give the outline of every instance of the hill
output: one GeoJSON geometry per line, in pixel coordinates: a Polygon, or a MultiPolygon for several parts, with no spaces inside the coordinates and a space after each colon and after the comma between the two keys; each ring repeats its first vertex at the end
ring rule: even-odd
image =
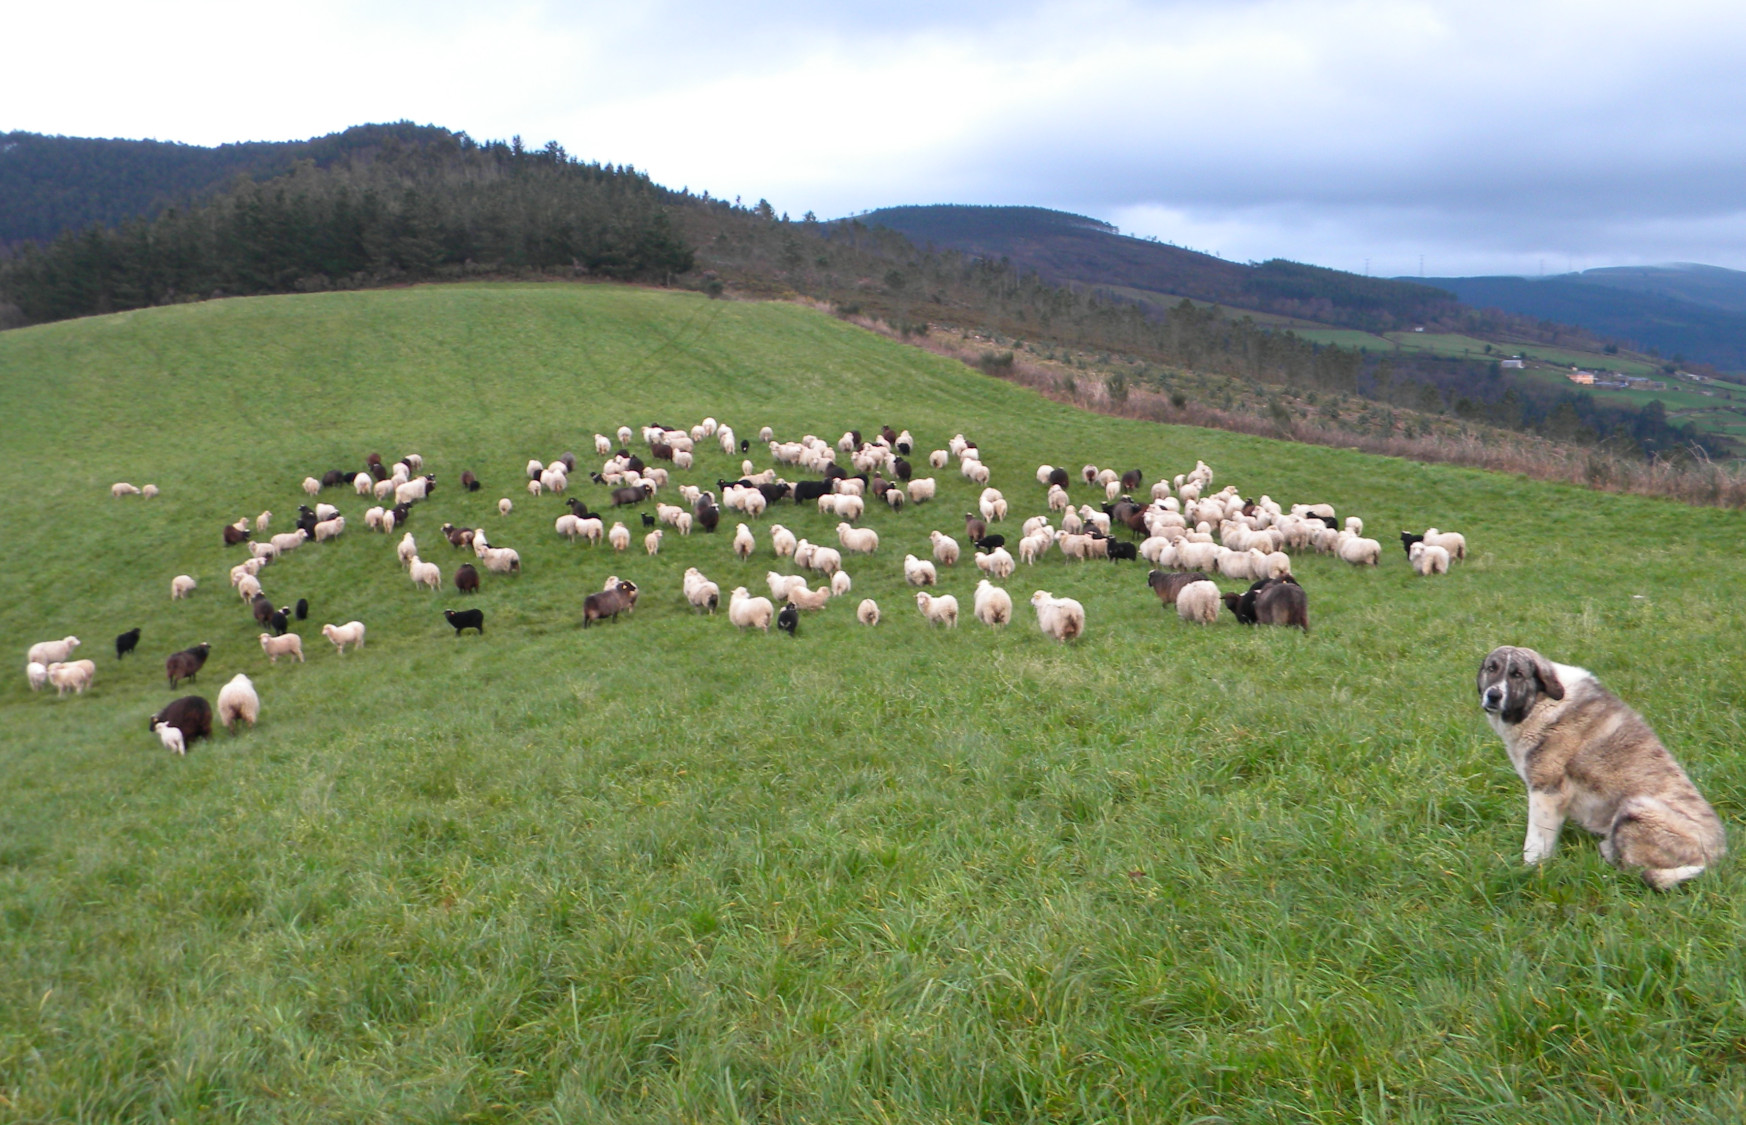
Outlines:
{"type": "Polygon", "coordinates": [[[898,230],[916,241],[986,257],[1002,257],[1053,282],[1098,287],[1122,287],[1374,331],[1388,331],[1442,320],[1458,313],[1451,295],[1423,285],[1369,278],[1277,259],[1247,266],[1171,245],[1121,235],[1114,226],[1086,217],[1034,207],[938,205],[882,208],[855,217],[862,223],[898,230]]]}
{"type": "Polygon", "coordinates": [[[1469,304],[1576,325],[1667,357],[1677,356],[1732,372],[1746,371],[1746,275],[1712,266],[1604,268],[1538,279],[1515,277],[1436,278],[1431,280],[1469,304]]]}
{"type": "MultiPolygon", "coordinates": [[[[1018,1120],[1422,1118],[1477,1121],[1728,1118],[1745,1094],[1738,959],[1746,874],[1729,862],[1679,893],[1658,897],[1604,864],[1575,832],[1541,870],[1520,868],[1521,786],[1473,703],[1478,656],[1508,640],[1586,665],[1645,713],[1729,821],[1739,822],[1745,778],[1730,700],[1741,671],[1741,634],[1714,594],[1743,579],[1740,511],[1669,520],[1666,502],[1082,412],[803,307],[609,286],[472,284],[207,301],[0,333],[0,406],[9,422],[0,630],[16,644],[74,632],[100,669],[84,697],[31,695],[16,667],[0,690],[0,1067],[8,1113],[21,1118],[1018,1120]],[[977,439],[1017,521],[1043,508],[1036,464],[1136,466],[1158,479],[1205,461],[1245,494],[1331,502],[1381,537],[1429,523],[1466,532],[1474,555],[1444,580],[1416,580],[1393,545],[1376,570],[1300,556],[1313,632],[1188,626],[1156,604],[1140,567],[1046,559],[1007,582],[1023,613],[1007,630],[926,628],[898,572],[934,526],[953,532],[978,490],[948,471],[935,504],[869,512],[880,552],[848,563],[855,587],[788,637],[745,634],[685,606],[679,575],[696,565],[724,586],[762,587],[772,521],[827,542],[834,521],[792,504],[755,522],[759,556],[739,565],[721,535],[668,536],[657,557],[566,544],[552,532],[561,501],[522,492],[524,460],[589,449],[593,431],[708,415],[749,436],[908,426],[927,449],[962,431],[977,439]],[[305,546],[262,572],[273,599],[310,598],[306,663],[268,666],[226,577],[220,525],[267,508],[284,527],[310,470],[359,464],[366,452],[421,452],[441,483],[409,528],[447,578],[460,558],[436,537],[443,521],[482,527],[523,554],[523,575],[485,580],[486,634],[457,639],[395,561],[392,541],[362,528],[363,498],[327,493],[354,523],[337,542],[305,546]],[[201,639],[215,645],[196,692],[246,671],[264,699],[260,728],[169,757],[143,727],[167,698],[162,656],[201,639]],[[1091,628],[1069,647],[1042,638],[1022,602],[1036,588],[1082,600],[1091,628]],[[613,572],[644,587],[634,615],[584,632],[579,604],[613,572]],[[316,630],[355,617],[369,624],[367,647],[340,658],[316,630]],[[164,488],[154,501],[108,497],[118,477],[164,488]],[[141,653],[117,663],[107,638],[142,625],[141,653]],[[877,598],[886,620],[869,631],[850,615],[860,597],[877,598]],[[199,578],[192,601],[169,601],[170,576],[199,578]],[[486,482],[478,495],[453,488],[463,467],[486,482]]],[[[741,461],[704,442],[688,481],[711,485],[741,461]]],[[[967,607],[975,575],[967,560],[941,580],[967,607]]]]}

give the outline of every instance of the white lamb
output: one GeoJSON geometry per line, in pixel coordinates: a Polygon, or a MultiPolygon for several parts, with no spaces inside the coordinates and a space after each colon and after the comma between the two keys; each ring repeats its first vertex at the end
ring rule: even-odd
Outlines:
{"type": "Polygon", "coordinates": [[[1070,598],[1058,598],[1046,591],[1033,592],[1031,602],[1037,613],[1038,624],[1041,631],[1063,643],[1083,635],[1086,627],[1085,611],[1080,602],[1070,598]]]}
{"type": "Polygon", "coordinates": [[[644,544],[646,555],[653,556],[659,553],[664,531],[658,528],[647,533],[644,537],[644,544]]]}
{"type": "Polygon", "coordinates": [[[1353,565],[1378,566],[1381,556],[1381,546],[1378,541],[1361,537],[1346,531],[1338,532],[1335,552],[1340,559],[1353,565]]]}
{"type": "Polygon", "coordinates": [[[396,548],[398,560],[402,566],[409,566],[412,560],[417,557],[418,550],[413,534],[408,531],[403,536],[396,548]]]}
{"type": "Polygon", "coordinates": [[[1422,576],[1437,574],[1447,574],[1450,566],[1450,554],[1444,547],[1419,542],[1414,542],[1409,549],[1409,559],[1415,572],[1422,576]]]}
{"type": "Polygon", "coordinates": [[[929,461],[930,467],[937,469],[941,469],[945,468],[949,465],[950,455],[948,451],[943,449],[932,451],[929,455],[929,461]]]}
{"type": "Polygon", "coordinates": [[[360,496],[370,496],[374,483],[374,478],[367,472],[361,472],[354,475],[352,481],[356,494],[360,496]]]}
{"type": "Polygon", "coordinates": [[[913,586],[932,586],[937,584],[937,572],[932,562],[918,559],[913,555],[905,555],[903,566],[906,582],[913,586]]]}
{"type": "Polygon", "coordinates": [[[150,499],[159,495],[159,488],[155,484],[149,483],[141,488],[141,496],[145,499],[150,499]]]}
{"type": "Polygon", "coordinates": [[[246,674],[239,673],[221,688],[217,698],[217,717],[227,730],[233,733],[235,724],[239,719],[246,720],[252,729],[256,724],[260,708],[260,701],[251,681],[246,674]]]}
{"type": "Polygon", "coordinates": [[[375,483],[372,488],[373,499],[384,500],[393,495],[399,483],[392,479],[383,479],[375,483]]]}
{"type": "Polygon", "coordinates": [[[441,576],[440,569],[437,564],[425,562],[415,555],[409,562],[409,577],[415,585],[422,585],[433,591],[440,589],[441,583],[441,576]]]}
{"type": "Polygon", "coordinates": [[[756,548],[755,539],[753,534],[745,523],[738,523],[732,543],[733,553],[742,560],[749,560],[756,548]]]}
{"type": "Polygon", "coordinates": [[[798,541],[792,532],[779,524],[771,526],[770,533],[774,555],[779,558],[794,556],[798,541]]]}
{"type": "Polygon", "coordinates": [[[277,534],[271,537],[270,544],[278,554],[284,554],[296,549],[307,540],[308,534],[304,529],[300,528],[293,531],[277,534]]]}
{"type": "Polygon", "coordinates": [[[933,624],[943,624],[955,628],[958,616],[958,604],[956,598],[951,595],[931,596],[925,592],[917,592],[915,598],[918,608],[926,620],[933,624]]]}
{"type": "Polygon", "coordinates": [[[822,610],[833,596],[829,586],[822,585],[816,589],[808,589],[803,582],[789,590],[788,599],[800,610],[822,610]]]}
{"type": "Polygon", "coordinates": [[[978,552],[974,558],[978,569],[994,578],[1003,580],[1011,576],[1015,568],[1013,556],[1002,547],[997,547],[986,553],[978,552]]]}
{"type": "Polygon", "coordinates": [[[1013,610],[1013,604],[1010,596],[1004,589],[995,586],[985,578],[978,583],[973,600],[973,613],[976,618],[991,627],[1003,626],[1011,621],[1013,610]]]}
{"type": "Polygon", "coordinates": [[[837,524],[838,539],[843,549],[855,553],[871,554],[877,551],[879,543],[879,537],[876,531],[870,528],[855,528],[845,522],[837,524]]]}
{"type": "Polygon", "coordinates": [[[299,663],[304,662],[300,635],[288,633],[280,637],[264,632],[259,635],[260,643],[264,653],[268,656],[270,664],[276,664],[278,655],[294,655],[299,663]]]}
{"type": "Polygon", "coordinates": [[[1204,624],[1213,624],[1217,619],[1222,603],[1220,592],[1216,584],[1209,580],[1190,582],[1178,592],[1176,605],[1179,616],[1183,621],[1204,624]]]}
{"type": "Polygon", "coordinates": [[[354,620],[342,626],[337,626],[330,623],[323,625],[322,630],[324,636],[337,646],[339,655],[343,656],[348,644],[359,650],[364,647],[365,637],[365,626],[361,622],[354,620]]]}
{"type": "Polygon", "coordinates": [[[339,509],[334,505],[323,503],[318,503],[315,508],[315,515],[318,522],[329,520],[334,518],[339,515],[339,509]]]}
{"type": "Polygon", "coordinates": [[[978,505],[984,520],[991,522],[1005,521],[1008,510],[1008,505],[999,489],[985,488],[979,498],[978,505]]]}
{"type": "Polygon", "coordinates": [[[27,662],[27,680],[32,691],[41,691],[48,681],[48,670],[45,664],[36,661],[27,662]]]}
{"type": "Polygon", "coordinates": [[[1033,535],[1022,537],[1019,543],[1019,560],[1031,566],[1046,553],[1054,541],[1053,535],[1046,531],[1033,535]]]}
{"type": "Polygon", "coordinates": [[[269,510],[264,510],[254,518],[254,530],[257,532],[265,531],[270,525],[273,513],[269,510]]]}
{"type": "Polygon", "coordinates": [[[719,603],[720,593],[717,585],[703,576],[697,568],[693,567],[686,570],[683,581],[683,588],[686,598],[694,608],[703,609],[713,615],[719,603]]]}
{"type": "Polygon", "coordinates": [[[880,611],[876,602],[872,599],[863,599],[858,605],[856,614],[858,622],[870,626],[876,626],[880,619],[880,611]]]}
{"type": "Polygon", "coordinates": [[[628,529],[622,521],[615,521],[608,533],[608,541],[611,547],[616,551],[622,552],[629,549],[631,535],[628,529]]]}
{"type": "Polygon", "coordinates": [[[519,555],[515,550],[508,548],[487,548],[483,556],[483,561],[487,569],[496,573],[504,573],[519,572],[521,567],[519,555]]]}
{"type": "Polygon", "coordinates": [[[500,515],[507,516],[513,509],[513,503],[508,497],[499,499],[498,508],[500,515]]]}
{"type": "Polygon", "coordinates": [[[321,489],[321,484],[319,479],[312,477],[306,477],[302,483],[302,490],[308,495],[312,497],[318,495],[321,489]]]}
{"type": "Polygon", "coordinates": [[[750,596],[745,587],[737,587],[731,593],[728,613],[729,621],[742,630],[751,627],[756,627],[767,634],[775,612],[773,604],[768,598],[750,596]]]}
{"type": "Polygon", "coordinates": [[[74,661],[50,663],[47,668],[49,682],[57,688],[57,696],[62,696],[69,690],[82,695],[94,678],[96,667],[95,661],[86,659],[74,661]]]}
{"type": "Polygon", "coordinates": [[[152,730],[159,736],[161,743],[166,750],[178,755],[185,755],[186,750],[183,732],[178,728],[170,725],[160,720],[153,725],[152,730]]]}
{"type": "Polygon", "coordinates": [[[173,578],[171,584],[171,592],[172,600],[180,600],[188,596],[197,586],[196,580],[191,576],[181,573],[173,578]]]}
{"type": "Polygon", "coordinates": [[[961,547],[954,538],[938,530],[930,531],[929,538],[933,545],[933,553],[935,560],[944,565],[955,566],[961,554],[961,547]]]}
{"type": "Polygon", "coordinates": [[[844,571],[839,571],[830,576],[830,590],[833,597],[845,595],[852,590],[852,578],[844,571]]]}
{"type": "Polygon", "coordinates": [[[113,497],[120,498],[129,495],[138,495],[142,491],[136,486],[127,482],[117,482],[112,485],[110,490],[113,497]]]}
{"type": "Polygon", "coordinates": [[[345,530],[346,522],[343,516],[336,516],[331,519],[317,523],[315,527],[315,538],[317,542],[323,542],[340,536],[345,530]]]}
{"type": "Polygon", "coordinates": [[[273,543],[269,542],[250,542],[248,546],[252,559],[264,565],[280,555],[280,551],[273,543]]]}

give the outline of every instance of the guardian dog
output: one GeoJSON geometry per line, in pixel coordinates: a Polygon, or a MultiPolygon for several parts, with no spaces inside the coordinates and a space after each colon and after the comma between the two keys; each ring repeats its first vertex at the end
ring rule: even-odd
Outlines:
{"type": "Polygon", "coordinates": [[[1511,761],[1528,790],[1528,827],[1523,850],[1523,862],[1535,865],[1552,853],[1563,821],[1570,818],[1599,837],[1602,857],[1620,869],[1640,869],[1645,883],[1660,891],[1697,876],[1725,852],[1724,830],[1718,816],[1640,715],[1606,689],[1586,669],[1552,662],[1532,649],[1504,646],[1486,655],[1477,674],[1478,699],[1490,725],[1502,737],[1511,761]]]}

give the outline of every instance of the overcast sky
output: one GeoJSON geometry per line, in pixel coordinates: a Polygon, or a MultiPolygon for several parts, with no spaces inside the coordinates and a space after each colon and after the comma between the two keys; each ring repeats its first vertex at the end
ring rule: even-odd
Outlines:
{"type": "Polygon", "coordinates": [[[1098,216],[1131,231],[1241,260],[1284,257],[1383,275],[1433,275],[1552,272],[1615,264],[1693,260],[1746,269],[1746,4],[1705,0],[1158,0],[1154,2],[887,2],[833,7],[815,3],[343,3],[62,2],[10,10],[7,59],[0,71],[0,129],[192,142],[305,138],[364,122],[407,118],[493,138],[556,139],[577,156],[643,167],[663,183],[830,217],[886,205],[942,202],[1036,204],[1098,216]]]}

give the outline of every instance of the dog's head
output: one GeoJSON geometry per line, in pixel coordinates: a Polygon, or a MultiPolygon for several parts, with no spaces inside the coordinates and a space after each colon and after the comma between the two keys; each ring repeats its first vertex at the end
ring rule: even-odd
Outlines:
{"type": "Polygon", "coordinates": [[[1503,646],[1493,650],[1483,660],[1477,676],[1477,690],[1482,708],[1507,723],[1520,723],[1543,696],[1555,700],[1564,698],[1565,690],[1551,662],[1535,650],[1511,646],[1503,646]]]}

